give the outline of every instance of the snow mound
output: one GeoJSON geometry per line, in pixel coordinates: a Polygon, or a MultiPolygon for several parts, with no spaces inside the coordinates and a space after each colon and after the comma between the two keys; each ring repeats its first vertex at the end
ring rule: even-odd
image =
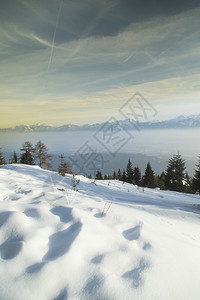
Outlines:
{"type": "Polygon", "coordinates": [[[200,296],[200,237],[199,233],[200,217],[200,201],[199,196],[159,190],[160,189],[143,189],[136,186],[114,180],[110,181],[96,181],[80,176],[76,176],[76,188],[73,190],[73,180],[71,174],[64,177],[36,166],[28,166],[17,164],[0,167],[0,299],[29,299],[52,300],[58,299],[123,299],[189,299],[198,300],[200,296]]]}

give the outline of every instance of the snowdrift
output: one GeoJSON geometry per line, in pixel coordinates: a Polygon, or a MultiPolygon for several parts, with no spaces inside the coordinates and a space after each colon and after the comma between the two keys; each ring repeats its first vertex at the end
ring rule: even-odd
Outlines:
{"type": "Polygon", "coordinates": [[[138,299],[181,300],[185,299],[200,300],[200,286],[199,282],[200,274],[200,201],[199,196],[179,193],[141,188],[114,180],[110,181],[96,181],[80,176],[76,176],[76,192],[72,187],[72,178],[70,174],[64,178],[50,171],[43,170],[36,166],[14,165],[8,165],[0,167],[0,299],[30,300],[97,299],[138,299]]]}

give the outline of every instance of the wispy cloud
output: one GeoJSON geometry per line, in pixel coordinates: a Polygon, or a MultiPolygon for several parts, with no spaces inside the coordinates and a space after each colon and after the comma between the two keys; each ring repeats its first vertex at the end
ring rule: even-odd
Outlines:
{"type": "Polygon", "coordinates": [[[43,39],[39,37],[34,34],[31,34],[30,37],[31,38],[39,43],[41,43],[43,45],[48,46],[46,47],[51,47],[52,45],[50,42],[43,39]]]}
{"type": "MultiPolygon", "coordinates": [[[[78,37],[67,41],[59,37],[60,30],[64,36],[62,21],[58,24],[59,1],[56,3],[57,13],[57,22],[54,14],[54,22],[50,22],[50,33],[45,35],[29,28],[23,28],[13,23],[4,23],[0,30],[1,43],[0,56],[1,71],[0,76],[0,100],[7,105],[1,111],[2,117],[0,126],[5,126],[9,119],[16,124],[24,120],[40,121],[43,115],[47,123],[53,121],[59,123],[66,122],[66,119],[75,121],[76,124],[94,116],[100,120],[113,113],[113,106],[117,110],[132,93],[139,91],[166,112],[167,102],[172,108],[174,103],[184,103],[186,108],[188,98],[195,103],[200,91],[199,81],[200,67],[200,46],[198,29],[200,26],[199,9],[188,11],[175,16],[167,17],[159,17],[143,22],[134,22],[117,34],[112,36],[93,35],[95,28],[101,18],[105,17],[106,11],[102,10],[82,31],[78,37]]],[[[30,11],[37,10],[38,19],[41,17],[36,7],[31,4],[30,11]]],[[[110,9],[116,6],[116,2],[110,2],[110,9]]],[[[46,27],[46,17],[51,12],[47,12],[44,18],[46,27]]],[[[25,0],[20,2],[30,5],[25,0]]],[[[62,11],[60,8],[60,16],[62,20],[62,11]]]]}

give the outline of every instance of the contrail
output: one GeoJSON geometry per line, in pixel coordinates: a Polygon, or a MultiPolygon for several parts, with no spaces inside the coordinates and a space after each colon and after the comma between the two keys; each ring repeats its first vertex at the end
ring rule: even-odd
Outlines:
{"type": "Polygon", "coordinates": [[[99,19],[103,18],[108,12],[111,9],[117,4],[112,4],[105,6],[107,7],[101,10],[92,18],[91,22],[88,23],[84,29],[80,37],[80,41],[77,45],[73,52],[70,56],[70,58],[72,58],[77,54],[79,53],[82,48],[83,48],[85,43],[87,43],[87,41],[85,39],[92,31],[98,23],[99,19]]]}
{"type": "Polygon", "coordinates": [[[60,3],[60,4],[57,16],[56,23],[53,36],[51,48],[51,52],[50,55],[47,69],[47,73],[49,72],[50,64],[51,66],[52,59],[54,48],[56,33],[59,22],[60,15],[64,0],[61,0],[60,3]]]}

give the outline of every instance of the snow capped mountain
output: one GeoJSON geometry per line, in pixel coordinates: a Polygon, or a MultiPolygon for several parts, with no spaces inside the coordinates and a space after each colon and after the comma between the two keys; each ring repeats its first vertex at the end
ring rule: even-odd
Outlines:
{"type": "Polygon", "coordinates": [[[175,129],[178,128],[199,128],[200,126],[200,114],[198,115],[197,115],[186,117],[182,116],[182,115],[176,118],[169,120],[154,123],[148,122],[149,123],[144,123],[141,125],[143,128],[147,128],[148,127],[153,129],[154,128],[158,129],[169,128],[175,129]]]}
{"type": "MultiPolygon", "coordinates": [[[[136,122],[134,119],[118,120],[110,122],[113,128],[120,130],[121,127],[125,128],[129,130],[137,128],[138,129],[170,129],[193,128],[200,128],[200,114],[187,117],[185,117],[182,115],[179,116],[170,120],[163,121],[145,122],[136,122]]],[[[56,126],[51,126],[43,124],[27,125],[20,125],[13,128],[0,128],[0,132],[60,132],[71,131],[78,130],[76,131],[89,130],[97,130],[110,123],[104,122],[105,123],[87,124],[80,126],[71,124],[67,124],[60,126],[54,127],[56,126]]]]}
{"type": "Polygon", "coordinates": [[[115,180],[107,181],[96,181],[80,176],[75,176],[76,188],[74,192],[72,174],[63,177],[53,172],[41,169],[37,166],[15,164],[0,166],[0,280],[0,299],[18,299],[22,300],[79,299],[113,299],[117,300],[132,299],[150,299],[169,300],[186,299],[199,300],[200,290],[199,280],[200,276],[200,262],[199,258],[200,242],[199,228],[200,224],[199,196],[147,188],[143,189],[133,185],[115,180]]]}

